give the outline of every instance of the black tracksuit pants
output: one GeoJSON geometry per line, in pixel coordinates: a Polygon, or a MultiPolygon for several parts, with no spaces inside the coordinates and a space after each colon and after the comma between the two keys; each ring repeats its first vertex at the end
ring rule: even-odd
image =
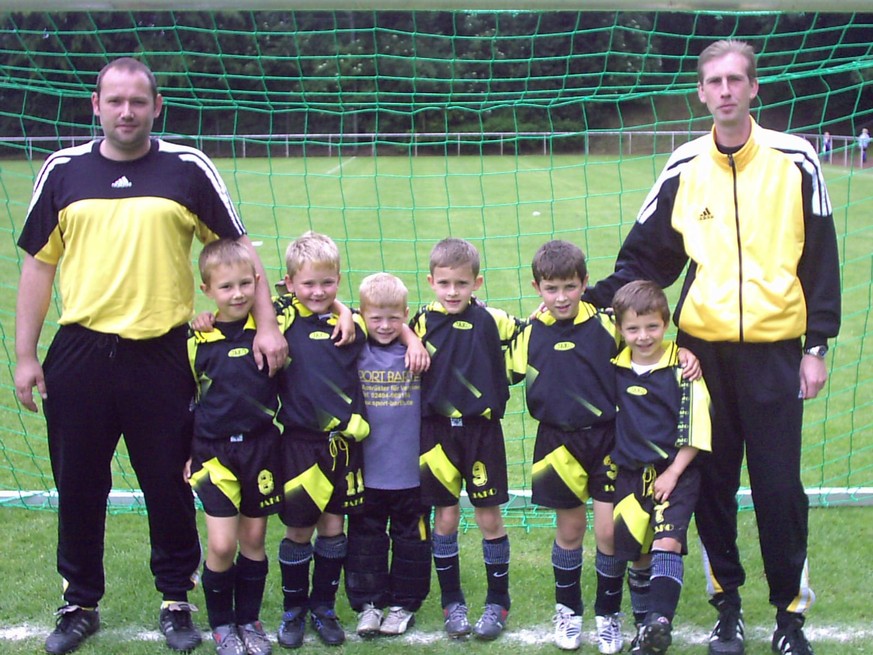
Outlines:
{"type": "Polygon", "coordinates": [[[764,343],[705,342],[680,332],[677,342],[690,350],[699,358],[712,400],[712,453],[700,453],[698,459],[702,474],[699,500],[696,509],[696,523],[709,565],[707,573],[711,593],[735,591],[745,582],[745,575],[737,545],[737,499],[744,451],[757,521],[761,551],[770,592],[770,603],[781,609],[805,610],[813,600],[805,578],[808,529],[808,501],[800,476],[803,401],[799,397],[799,367],[802,354],[799,340],[764,343]]]}
{"type": "Polygon", "coordinates": [[[59,496],[57,568],[67,584],[64,594],[67,603],[95,607],[106,591],[103,564],[106,503],[112,485],[111,462],[121,434],[147,506],[151,547],[150,565],[158,589],[167,600],[184,600],[194,581],[201,557],[192,492],[183,479],[183,466],[189,454],[191,438],[191,404],[195,382],[188,363],[185,326],[176,328],[163,337],[147,340],[128,340],[73,325],[60,327],[43,362],[48,397],[44,404],[52,469],[59,496]]]}

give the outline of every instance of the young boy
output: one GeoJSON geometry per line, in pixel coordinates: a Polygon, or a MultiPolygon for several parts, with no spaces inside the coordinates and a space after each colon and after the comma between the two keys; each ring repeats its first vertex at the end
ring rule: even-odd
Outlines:
{"type": "Polygon", "coordinates": [[[340,280],[340,258],[336,244],[326,235],[308,232],[292,242],[287,249],[285,285],[289,293],[275,300],[277,315],[289,347],[289,363],[278,376],[281,405],[278,418],[284,429],[280,440],[284,473],[284,503],[280,516],[287,530],[279,548],[285,611],[278,632],[279,644],[292,649],[303,644],[306,613],[311,613],[311,624],[324,644],[340,645],[346,638],[333,607],[347,548],[343,515],[357,511],[363,501],[362,452],[359,443],[370,433],[356,366],[367,334],[359,315],[355,314],[356,336],[353,344],[338,348],[331,338],[338,318],[332,311],[340,280]],[[310,561],[314,563],[310,593],[310,561]],[[311,541],[317,529],[314,547],[311,541]]]}
{"type": "Polygon", "coordinates": [[[616,446],[612,457],[617,465],[615,520],[615,544],[617,556],[631,562],[647,554],[651,561],[649,611],[633,642],[631,652],[641,655],[664,654],[671,643],[672,623],[680,595],[684,574],[683,557],[687,552],[687,530],[698,496],[700,471],[691,464],[699,450],[709,451],[711,439],[710,398],[703,378],[691,382],[683,378],[676,344],[664,340],[669,318],[667,298],[659,286],[650,281],[635,281],[621,288],[614,297],[613,306],[617,324],[627,346],[615,360],[617,389],[616,446]]]}
{"type": "MultiPolygon", "coordinates": [[[[408,319],[407,290],[401,279],[387,273],[376,273],[365,278],[360,285],[360,311],[368,330],[368,339],[358,360],[358,370],[371,429],[369,437],[363,442],[365,501],[361,513],[350,515],[348,523],[348,554],[345,569],[345,586],[351,607],[359,613],[357,635],[402,635],[415,621],[414,613],[420,608],[429,591],[431,547],[430,512],[421,502],[418,459],[421,415],[421,377],[407,367],[406,358],[413,353],[400,340],[408,319]],[[389,549],[393,552],[389,570],[389,549]]],[[[422,347],[421,352],[427,361],[427,354],[422,347]]]]}
{"type": "Polygon", "coordinates": [[[495,640],[504,629],[510,606],[508,568],[511,550],[499,506],[508,500],[505,446],[500,422],[509,396],[503,348],[518,330],[518,322],[502,311],[482,306],[472,295],[483,284],[477,249],[467,241],[451,237],[438,242],[431,251],[428,281],[437,299],[420,310],[411,323],[431,355],[430,369],[422,377],[421,478],[423,503],[436,507],[433,538],[433,557],[441,592],[446,632],[453,637],[463,637],[473,632],[478,639],[495,640]],[[483,538],[482,544],[487,578],[487,593],[484,612],[473,629],[467,620],[467,607],[460,580],[458,534],[460,519],[459,497],[464,482],[483,538]]]}
{"type": "Polygon", "coordinates": [[[256,325],[250,313],[259,280],[248,248],[234,239],[221,239],[204,246],[200,256],[201,289],[217,306],[214,327],[210,332],[195,332],[189,340],[189,354],[199,391],[193,414],[194,430],[189,481],[202,502],[206,514],[207,550],[202,577],[207,613],[219,655],[270,655],[271,645],[258,619],[268,570],[265,548],[267,515],[278,511],[282,497],[281,479],[276,468],[279,431],[273,421],[278,407],[278,380],[257,367],[252,352],[256,325]]]}
{"type": "Polygon", "coordinates": [[[614,439],[614,372],[611,360],[618,352],[619,336],[611,317],[581,300],[588,278],[585,258],[582,250],[568,241],[554,240],[541,245],[532,260],[533,286],[541,298],[544,308],[511,343],[508,360],[511,383],[527,379],[526,396],[530,414],[539,421],[535,445],[532,484],[532,503],[556,510],[556,533],[551,556],[555,585],[554,641],[560,649],[575,650],[581,646],[583,604],[580,585],[583,555],[582,543],[587,523],[587,499],[593,499],[597,584],[595,606],[598,646],[601,653],[619,653],[623,645],[620,618],[625,562],[615,557],[613,547],[613,494],[616,469],[610,457],[614,439]]]}

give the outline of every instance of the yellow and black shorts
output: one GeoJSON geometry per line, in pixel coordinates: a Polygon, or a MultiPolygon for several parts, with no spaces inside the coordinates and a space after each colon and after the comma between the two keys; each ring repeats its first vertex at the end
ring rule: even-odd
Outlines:
{"type": "Polygon", "coordinates": [[[532,502],[537,505],[557,509],[573,509],[585,504],[589,498],[605,502],[612,502],[617,469],[610,456],[614,443],[614,422],[601,423],[582,430],[562,431],[543,423],[539,424],[534,451],[534,461],[532,471],[532,502]]]}
{"type": "Polygon", "coordinates": [[[340,515],[351,514],[362,510],[364,497],[363,454],[361,444],[336,433],[314,432],[302,430],[286,429],[281,441],[281,459],[285,474],[283,487],[284,501],[281,516],[282,522],[288,527],[309,527],[315,525],[323,512],[340,515]]]}
{"type": "MultiPolygon", "coordinates": [[[[698,499],[700,480],[700,470],[693,466],[687,468],[679,478],[668,500],[662,503],[654,503],[653,488],[657,472],[654,466],[650,465],[640,469],[632,470],[620,468],[616,482],[614,514],[615,525],[614,540],[616,557],[628,561],[636,561],[640,555],[650,552],[654,540],[670,537],[681,543],[681,555],[687,555],[687,530],[698,499]]],[[[659,470],[667,467],[666,462],[659,470]]]]}
{"type": "Polygon", "coordinates": [[[222,439],[203,439],[195,437],[192,444],[191,476],[189,482],[197,494],[207,515],[215,517],[232,517],[241,514],[248,517],[260,517],[279,512],[282,499],[282,477],[279,467],[279,430],[273,427],[264,433],[249,435],[235,435],[222,439]]]}
{"type": "Polygon", "coordinates": [[[444,417],[424,417],[421,424],[421,447],[420,464],[422,500],[426,506],[447,507],[458,503],[464,483],[471,503],[474,507],[487,507],[499,505],[508,501],[508,486],[505,447],[500,421],[481,418],[452,419],[444,417]]]}

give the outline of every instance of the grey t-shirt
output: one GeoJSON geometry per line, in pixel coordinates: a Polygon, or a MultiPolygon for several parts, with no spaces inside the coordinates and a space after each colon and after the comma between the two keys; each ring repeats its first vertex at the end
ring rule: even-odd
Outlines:
{"type": "Polygon", "coordinates": [[[358,368],[370,430],[369,436],[362,442],[364,453],[364,487],[387,490],[414,488],[420,486],[419,463],[421,408],[421,392],[420,377],[409,372],[404,363],[406,347],[397,341],[385,346],[369,341],[364,347],[358,360],[358,368]]]}

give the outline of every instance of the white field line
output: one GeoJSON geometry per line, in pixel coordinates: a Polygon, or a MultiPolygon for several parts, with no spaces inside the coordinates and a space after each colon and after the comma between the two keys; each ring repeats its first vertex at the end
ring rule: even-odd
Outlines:
{"type": "Polygon", "coordinates": [[[354,156],[344,161],[340,161],[340,163],[336,166],[327,171],[324,175],[332,175],[342,170],[345,165],[350,163],[354,161],[358,156],[354,156]]]}
{"type": "MultiPolygon", "coordinates": [[[[873,638],[873,627],[869,623],[839,626],[814,625],[814,618],[803,630],[812,643],[834,643],[857,642],[873,638]]],[[[553,646],[551,628],[513,628],[511,624],[499,641],[528,646],[553,646]]],[[[112,628],[99,631],[100,638],[118,642],[163,642],[164,636],[156,630],[112,628]]],[[[52,629],[48,626],[24,625],[0,628],[0,641],[17,642],[34,639],[43,640],[52,629]]],[[[450,642],[443,632],[424,632],[413,627],[405,636],[381,639],[386,643],[396,643],[414,645],[429,645],[444,641],[450,642]]],[[[709,631],[698,628],[682,628],[680,616],[679,623],[673,632],[673,641],[677,644],[696,645],[708,643],[709,631]]],[[[747,626],[746,641],[769,643],[772,635],[772,628],[747,626]]],[[[592,631],[586,630],[585,643],[596,646],[596,638],[592,631]]],[[[361,642],[361,638],[347,631],[348,642],[361,642]]],[[[317,638],[312,634],[307,634],[305,643],[317,644],[317,638]]],[[[203,633],[204,642],[209,643],[211,639],[210,633],[203,633]]],[[[625,639],[629,642],[631,635],[625,630],[625,639]]],[[[275,635],[270,639],[275,642],[275,635]]]]}

